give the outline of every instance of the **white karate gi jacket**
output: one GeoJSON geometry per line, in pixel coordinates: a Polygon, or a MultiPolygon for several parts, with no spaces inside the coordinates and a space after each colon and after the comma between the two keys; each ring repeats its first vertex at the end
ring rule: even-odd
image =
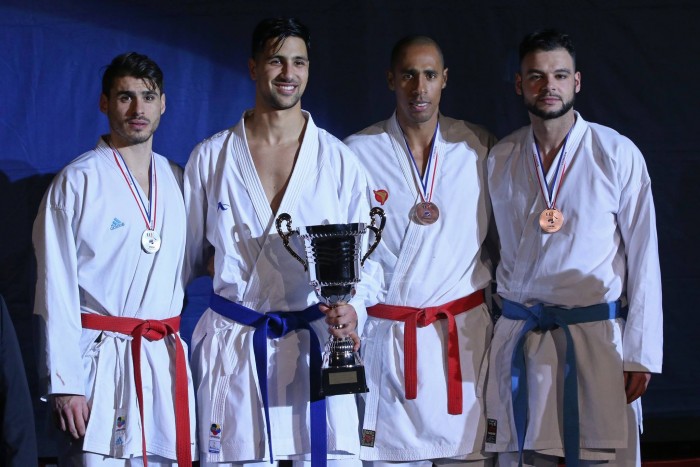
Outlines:
{"type": "MultiPolygon", "coordinates": [[[[391,119],[377,123],[346,139],[346,143],[359,157],[368,174],[371,203],[386,210],[388,218],[382,241],[373,257],[382,267],[385,283],[380,295],[381,303],[422,308],[444,304],[487,287],[491,279],[490,263],[484,245],[487,235],[491,209],[486,184],[486,157],[489,149],[495,142],[494,137],[481,127],[440,115],[431,164],[436,172],[433,184],[432,170],[427,173],[428,183],[434,186],[431,200],[440,210],[439,220],[431,225],[420,225],[410,219],[410,210],[421,200],[418,174],[395,115],[391,119]]],[[[482,452],[485,427],[483,396],[487,359],[486,354],[492,331],[492,323],[487,307],[482,305],[455,317],[458,332],[462,381],[462,415],[449,415],[447,409],[447,320],[440,320],[417,330],[417,398],[409,401],[405,396],[404,347],[404,322],[369,317],[364,330],[362,354],[368,371],[370,392],[364,395],[363,436],[374,436],[374,440],[361,447],[362,460],[407,461],[453,457],[462,458],[482,452]]]]}
{"type": "MultiPolygon", "coordinates": [[[[655,215],[649,176],[641,153],[630,140],[607,127],[587,122],[578,114],[565,146],[565,173],[555,202],[565,218],[561,231],[544,234],[539,225],[540,214],[546,207],[537,176],[536,157],[532,128],[528,125],[500,141],[492,150],[488,162],[489,188],[501,244],[501,260],[497,270],[498,293],[506,299],[529,306],[538,303],[570,308],[623,300],[629,307],[628,318],[571,325],[577,361],[582,458],[596,459],[584,449],[611,449],[624,447],[627,441],[626,408],[622,371],[660,372],[662,364],[662,304],[655,215]]],[[[552,332],[530,332],[525,347],[529,395],[529,418],[525,448],[561,454],[562,392],[565,344],[563,331],[559,329],[552,332]]],[[[502,318],[497,322],[492,343],[487,398],[487,417],[495,421],[496,437],[487,443],[487,449],[497,451],[517,451],[517,440],[512,417],[510,368],[513,348],[524,322],[502,318]]],[[[550,185],[561,156],[561,150],[547,174],[550,185]]]]}
{"type": "MultiPolygon", "coordinates": [[[[185,196],[189,222],[188,261],[193,274],[201,274],[214,246],[215,252],[214,293],[261,313],[272,311],[300,311],[319,301],[302,266],[284,248],[275,226],[275,217],[284,212],[292,215],[292,227],[332,223],[369,222],[369,206],[366,199],[366,179],[353,153],[335,137],[315,126],[310,114],[304,112],[307,125],[293,172],[277,213],[273,213],[258,176],[246,141],[243,117],[235,127],[221,132],[199,144],[193,151],[185,171],[185,196]]],[[[193,363],[197,383],[199,431],[203,458],[212,463],[269,459],[265,422],[252,344],[254,328],[235,322],[208,309],[201,318],[193,334],[193,363]],[[220,433],[211,434],[211,425],[220,426],[220,433]],[[208,448],[211,437],[218,447],[208,448]]],[[[268,339],[268,390],[273,452],[274,459],[310,459],[309,412],[309,332],[297,331],[278,339],[268,339]]],[[[357,411],[353,394],[327,397],[328,455],[330,459],[356,457],[359,447],[357,411]]],[[[368,259],[356,295],[351,301],[359,317],[358,329],[362,329],[366,315],[364,298],[376,295],[376,266],[368,259]]],[[[322,318],[311,323],[323,346],[328,339],[327,324],[322,318]]],[[[292,247],[304,258],[302,242],[297,235],[292,238],[292,247]]]]}
{"type": "MultiPolygon", "coordinates": [[[[141,240],[146,224],[109,145],[101,137],[96,148],[80,156],[59,172],[50,185],[42,202],[34,225],[33,239],[37,260],[37,279],[34,311],[42,320],[45,342],[39,357],[42,363],[41,376],[47,394],[72,394],[85,395],[91,410],[83,447],[87,451],[114,457],[142,456],[141,426],[135,388],[130,336],[81,328],[81,313],[160,320],[178,316],[183,306],[183,268],[186,232],[185,212],[182,193],[182,170],[160,155],[154,154],[157,182],[156,228],[163,242],[158,253],[149,254],[142,250],[141,240]],[[118,417],[126,418],[125,425],[117,424],[118,417]]],[[[157,341],[142,340],[141,360],[147,452],[175,460],[174,370],[170,369],[174,356],[173,336],[157,341]]],[[[195,434],[194,396],[188,367],[190,422],[193,454],[195,434]]],[[[137,183],[133,187],[147,204],[148,194],[143,192],[137,183]]]]}

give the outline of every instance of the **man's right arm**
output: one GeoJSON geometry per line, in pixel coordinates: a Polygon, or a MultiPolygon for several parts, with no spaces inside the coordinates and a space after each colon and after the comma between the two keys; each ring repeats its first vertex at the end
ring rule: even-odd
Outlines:
{"type": "MultiPolygon", "coordinates": [[[[80,344],[82,331],[77,266],[77,255],[72,221],[75,215],[71,208],[74,204],[59,193],[56,187],[61,185],[54,182],[49,189],[39,209],[39,213],[34,223],[33,240],[37,261],[37,278],[34,313],[40,317],[41,336],[43,347],[40,355],[41,363],[41,380],[44,394],[77,397],[83,399],[83,404],[78,404],[81,412],[88,407],[84,395],[84,378],[80,344]]],[[[87,413],[82,419],[83,431],[87,417],[87,413]]]]}

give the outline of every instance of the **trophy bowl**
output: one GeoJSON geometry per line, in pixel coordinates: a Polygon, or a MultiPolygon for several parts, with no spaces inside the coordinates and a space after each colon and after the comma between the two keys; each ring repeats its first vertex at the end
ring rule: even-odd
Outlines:
{"type": "MultiPolygon", "coordinates": [[[[384,212],[381,208],[375,207],[370,210],[371,224],[359,223],[315,225],[292,229],[292,217],[286,213],[280,214],[276,220],[276,228],[288,252],[303,265],[308,274],[309,282],[321,302],[330,307],[347,303],[355,295],[356,285],[360,282],[362,267],[365,261],[378,245],[386,220],[384,212]],[[290,237],[298,234],[304,243],[306,260],[297,254],[290,245],[290,237]],[[363,256],[361,256],[362,241],[364,234],[369,230],[374,233],[374,241],[363,256]],[[379,217],[379,226],[374,225],[379,217]]],[[[351,337],[339,338],[331,335],[324,349],[322,373],[322,396],[368,392],[364,368],[359,354],[353,350],[354,342],[351,337]]]]}

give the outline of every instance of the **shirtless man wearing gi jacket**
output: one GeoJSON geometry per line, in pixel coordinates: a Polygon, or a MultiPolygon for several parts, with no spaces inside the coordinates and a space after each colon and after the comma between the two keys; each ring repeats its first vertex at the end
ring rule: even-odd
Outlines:
{"type": "Polygon", "coordinates": [[[316,126],[309,113],[301,109],[301,98],[309,78],[309,31],[296,19],[276,18],[261,21],[253,32],[249,74],[255,85],[255,107],[244,112],[238,124],[207,139],[194,148],[185,170],[185,195],[189,226],[187,260],[191,275],[203,275],[213,246],[214,254],[214,295],[193,333],[193,367],[195,372],[202,465],[225,466],[285,459],[322,465],[327,462],[342,465],[357,461],[359,449],[357,411],[353,394],[321,398],[316,380],[321,371],[310,363],[330,334],[355,337],[365,320],[364,298],[374,282],[371,261],[366,262],[356,296],[347,304],[330,309],[320,306],[302,266],[286,251],[275,227],[275,218],[282,212],[290,214],[296,226],[369,221],[369,208],[366,198],[366,179],[354,154],[339,140],[316,126]]]}

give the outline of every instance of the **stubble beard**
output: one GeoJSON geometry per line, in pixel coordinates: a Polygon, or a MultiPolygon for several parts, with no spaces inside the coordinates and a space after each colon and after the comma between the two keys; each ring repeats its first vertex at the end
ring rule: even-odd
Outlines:
{"type": "Polygon", "coordinates": [[[292,108],[297,105],[301,98],[301,94],[296,94],[292,96],[288,96],[288,98],[284,99],[279,96],[272,94],[269,99],[269,104],[273,109],[278,110],[286,110],[292,108]]]}
{"type": "Polygon", "coordinates": [[[292,101],[285,101],[274,96],[270,99],[270,107],[276,110],[285,110],[290,109],[296,105],[302,97],[298,95],[294,95],[292,101]]]}
{"type": "Polygon", "coordinates": [[[275,110],[286,110],[295,107],[302,98],[301,85],[291,80],[289,81],[277,81],[281,84],[296,84],[299,86],[296,93],[292,95],[281,95],[276,93],[273,85],[266,99],[269,106],[275,110]]]}
{"type": "Polygon", "coordinates": [[[558,118],[566,114],[573,108],[575,100],[575,96],[568,101],[564,102],[561,108],[557,110],[551,111],[546,111],[541,109],[537,107],[536,100],[534,103],[530,103],[524,100],[525,107],[530,113],[544,120],[549,120],[558,118]]]}
{"type": "Polygon", "coordinates": [[[123,141],[129,145],[136,145],[144,143],[148,141],[153,135],[157,127],[157,124],[148,129],[141,132],[129,132],[123,131],[123,128],[116,128],[112,127],[112,132],[120,137],[123,141]]]}

